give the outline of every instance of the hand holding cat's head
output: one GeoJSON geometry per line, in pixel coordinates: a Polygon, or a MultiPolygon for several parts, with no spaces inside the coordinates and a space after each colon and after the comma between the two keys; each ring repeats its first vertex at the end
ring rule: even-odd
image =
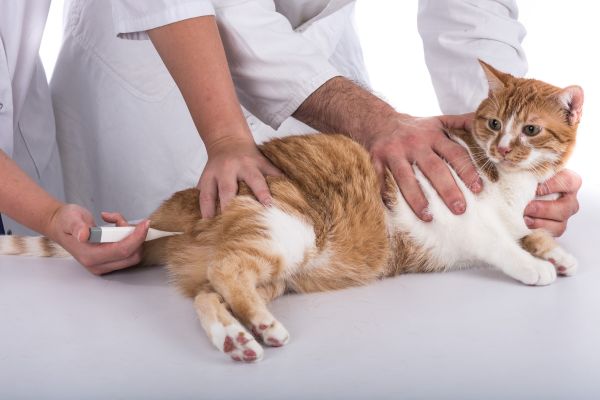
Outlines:
{"type": "Polygon", "coordinates": [[[473,129],[473,135],[488,157],[501,170],[509,171],[528,170],[533,172],[541,179],[545,179],[560,170],[567,160],[574,147],[577,127],[581,118],[583,101],[583,90],[578,86],[570,86],[562,89],[538,80],[518,78],[506,73],[500,72],[488,64],[479,60],[489,86],[488,97],[480,105],[476,113],[473,129]]]}

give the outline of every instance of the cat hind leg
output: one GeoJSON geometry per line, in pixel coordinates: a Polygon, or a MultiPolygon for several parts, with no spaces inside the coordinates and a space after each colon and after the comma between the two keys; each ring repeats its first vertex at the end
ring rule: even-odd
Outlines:
{"type": "Polygon", "coordinates": [[[223,259],[218,266],[211,268],[209,275],[210,282],[221,295],[230,307],[234,315],[252,331],[257,338],[261,339],[264,344],[275,347],[284,346],[289,340],[289,333],[281,323],[267,309],[266,302],[284,293],[285,286],[283,282],[267,282],[261,285],[257,284],[262,275],[270,275],[271,267],[267,260],[257,256],[247,257],[244,254],[223,259]]]}

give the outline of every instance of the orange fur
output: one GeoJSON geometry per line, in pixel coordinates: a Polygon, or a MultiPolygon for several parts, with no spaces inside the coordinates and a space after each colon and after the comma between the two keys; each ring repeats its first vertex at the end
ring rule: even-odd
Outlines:
{"type": "MultiPolygon", "coordinates": [[[[368,153],[361,145],[342,135],[332,134],[314,134],[275,139],[259,147],[262,152],[286,177],[266,178],[274,200],[273,207],[299,226],[309,227],[312,243],[304,248],[300,260],[293,266],[271,241],[272,233],[266,220],[269,211],[256,200],[247,186],[241,182],[238,195],[222,213],[211,219],[201,219],[197,188],[177,192],[150,216],[153,229],[184,233],[145,243],[143,264],[165,264],[171,280],[183,294],[194,299],[194,305],[204,328],[215,345],[235,359],[253,361],[260,358],[260,348],[254,345],[252,337],[237,321],[241,322],[268,345],[283,345],[289,338],[285,330],[270,313],[266,303],[288,291],[305,292],[332,290],[367,284],[377,279],[402,273],[440,271],[449,267],[433,257],[411,238],[411,233],[394,231],[389,225],[387,206],[392,209],[399,200],[396,183],[388,171],[382,200],[378,179],[368,153]]],[[[515,126],[534,124],[542,128],[538,135],[526,138],[517,135],[510,143],[512,150],[506,157],[507,161],[517,163],[535,150],[546,151],[557,156],[531,166],[531,172],[542,176],[561,167],[573,149],[583,95],[574,90],[574,97],[565,96],[565,91],[540,81],[515,78],[481,62],[490,83],[490,94],[477,109],[472,133],[462,130],[448,131],[448,135],[466,146],[480,171],[492,184],[500,179],[498,170],[489,157],[497,157],[501,134],[489,128],[489,120],[514,121],[515,126]]],[[[535,232],[521,239],[522,247],[537,257],[557,261],[550,257],[568,257],[556,251],[554,240],[545,232],[535,232]]],[[[23,249],[25,243],[14,237],[11,249],[23,249]]],[[[55,251],[44,242],[44,253],[55,251]]]]}
{"type": "MultiPolygon", "coordinates": [[[[391,174],[387,174],[383,205],[375,171],[366,150],[345,136],[318,134],[275,139],[261,146],[262,153],[276,166],[285,173],[287,177],[267,179],[274,201],[274,206],[306,223],[314,232],[314,248],[307,249],[300,264],[291,273],[282,256],[269,245],[269,230],[263,218],[266,209],[256,201],[248,187],[242,183],[238,195],[223,213],[210,220],[202,220],[198,203],[199,191],[191,189],[176,194],[151,215],[152,227],[169,231],[184,231],[184,235],[165,238],[146,244],[144,263],[166,263],[173,283],[186,295],[195,298],[195,306],[209,335],[214,335],[209,326],[217,320],[226,325],[233,321],[228,309],[266,343],[281,343],[282,338],[274,339],[266,334],[278,324],[266,307],[266,302],[286,291],[305,292],[331,290],[366,284],[376,279],[401,273],[439,271],[446,267],[433,259],[411,239],[410,232],[391,232],[386,225],[386,205],[392,208],[397,201],[397,188],[391,174]]],[[[516,124],[527,123],[544,124],[544,131],[536,137],[531,138],[529,146],[515,139],[507,159],[517,162],[527,157],[532,147],[551,150],[561,156],[549,165],[535,165],[534,174],[557,169],[569,155],[574,143],[576,124],[564,124],[568,114],[555,99],[562,91],[543,82],[515,78],[481,63],[490,81],[490,97],[483,101],[476,114],[473,133],[461,131],[448,132],[451,137],[459,139],[466,145],[481,172],[492,182],[499,180],[498,169],[488,158],[482,144],[491,141],[490,154],[496,156],[500,135],[488,129],[488,122],[492,117],[504,121],[513,116],[516,124]]],[[[553,247],[553,239],[544,233],[535,233],[521,240],[522,247],[539,257],[544,257],[553,247]]],[[[230,343],[224,343],[225,350],[234,351],[230,343]]]]}

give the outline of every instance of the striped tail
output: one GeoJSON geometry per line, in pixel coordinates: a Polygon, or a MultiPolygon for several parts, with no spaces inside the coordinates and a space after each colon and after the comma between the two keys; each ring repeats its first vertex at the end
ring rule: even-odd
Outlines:
{"type": "Polygon", "coordinates": [[[48,238],[42,236],[38,237],[28,236],[0,235],[0,255],[13,255],[22,256],[45,257],[54,257],[61,258],[72,257],[66,250],[59,245],[48,238]]]}

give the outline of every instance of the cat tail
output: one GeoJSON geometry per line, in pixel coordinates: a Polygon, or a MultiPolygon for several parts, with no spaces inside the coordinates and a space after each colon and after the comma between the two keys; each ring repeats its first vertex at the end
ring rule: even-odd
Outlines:
{"type": "Polygon", "coordinates": [[[144,266],[159,265],[163,265],[167,263],[167,254],[166,243],[171,237],[166,237],[143,243],[143,247],[142,260],[138,265],[144,266]]]}
{"type": "Polygon", "coordinates": [[[55,242],[46,237],[40,236],[27,236],[5,235],[0,235],[0,255],[13,255],[22,256],[45,257],[51,257],[62,258],[73,257],[65,249],[55,242]]]}

